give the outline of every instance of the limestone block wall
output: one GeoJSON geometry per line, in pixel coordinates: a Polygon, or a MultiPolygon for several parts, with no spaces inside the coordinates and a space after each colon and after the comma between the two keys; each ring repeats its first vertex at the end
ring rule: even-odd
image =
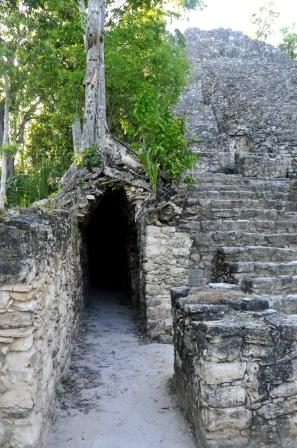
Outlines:
{"type": "Polygon", "coordinates": [[[36,210],[22,210],[20,215],[12,213],[0,219],[0,408],[0,447],[5,448],[40,448],[42,444],[42,435],[45,431],[49,415],[52,411],[56,385],[58,384],[69,357],[72,339],[82,302],[83,285],[80,264],[81,244],[77,234],[71,228],[71,223],[67,213],[52,215],[36,210]]]}
{"type": "Polygon", "coordinates": [[[172,289],[172,299],[174,312],[175,378],[179,402],[193,426],[200,447],[206,448],[292,448],[296,446],[297,434],[297,319],[296,315],[286,316],[269,309],[266,300],[250,300],[246,299],[222,300],[215,303],[195,303],[195,297],[180,298],[189,292],[185,289],[172,289]]]}
{"type": "Polygon", "coordinates": [[[186,233],[180,231],[174,226],[165,226],[149,225],[142,229],[140,240],[140,306],[144,313],[145,322],[147,333],[150,337],[154,338],[163,334],[172,334],[172,321],[170,291],[171,288],[180,284],[187,284],[188,280],[188,270],[190,250],[192,245],[191,237],[186,233]]]}
{"type": "Polygon", "coordinates": [[[180,99],[176,111],[185,118],[188,140],[193,151],[200,153],[202,157],[197,163],[197,177],[206,172],[231,172],[248,176],[287,177],[296,177],[296,147],[297,140],[296,125],[296,112],[297,98],[295,92],[297,65],[284,53],[270,45],[252,39],[238,32],[221,29],[206,31],[193,28],[186,31],[186,44],[188,55],[192,64],[192,71],[188,85],[180,99]]]}

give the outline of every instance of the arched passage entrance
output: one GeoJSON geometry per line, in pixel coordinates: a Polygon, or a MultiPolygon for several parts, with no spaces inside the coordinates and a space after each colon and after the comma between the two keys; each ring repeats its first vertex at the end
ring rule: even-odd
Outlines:
{"type": "Polygon", "coordinates": [[[135,302],[134,298],[137,294],[136,287],[138,272],[137,237],[136,227],[134,221],[134,212],[127,199],[126,194],[124,189],[114,189],[110,188],[106,192],[94,210],[85,229],[87,277],[89,289],[121,293],[121,296],[127,300],[135,302]]]}

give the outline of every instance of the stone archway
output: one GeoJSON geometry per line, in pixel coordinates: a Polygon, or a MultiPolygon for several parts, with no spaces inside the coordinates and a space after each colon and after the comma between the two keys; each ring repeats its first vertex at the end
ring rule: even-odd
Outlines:
{"type": "Polygon", "coordinates": [[[105,192],[96,205],[90,215],[87,224],[83,227],[85,246],[88,289],[103,289],[116,292],[120,292],[125,301],[136,304],[138,295],[138,274],[139,260],[137,245],[137,233],[135,221],[135,213],[134,208],[129,202],[124,188],[116,188],[110,187],[105,192]]]}

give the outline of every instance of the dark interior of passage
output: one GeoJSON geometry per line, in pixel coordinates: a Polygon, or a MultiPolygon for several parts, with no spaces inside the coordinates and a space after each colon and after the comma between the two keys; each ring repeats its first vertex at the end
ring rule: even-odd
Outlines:
{"type": "Polygon", "coordinates": [[[127,201],[124,189],[116,190],[109,189],[104,195],[98,206],[94,211],[87,226],[86,231],[87,264],[88,268],[88,283],[91,288],[106,288],[115,290],[119,290],[126,293],[129,292],[130,281],[129,276],[128,250],[127,246],[128,234],[128,224],[127,201]]]}

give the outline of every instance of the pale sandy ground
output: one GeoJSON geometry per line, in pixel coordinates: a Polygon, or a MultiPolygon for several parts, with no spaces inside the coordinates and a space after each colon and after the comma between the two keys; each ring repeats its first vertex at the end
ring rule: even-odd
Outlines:
{"type": "Polygon", "coordinates": [[[173,374],[173,349],[171,345],[145,342],[139,337],[131,309],[119,305],[115,298],[93,303],[83,315],[81,331],[77,338],[69,377],[65,379],[56,422],[50,430],[46,448],[194,448],[194,443],[188,427],[175,402],[174,396],[168,387],[168,383],[173,374]]]}

